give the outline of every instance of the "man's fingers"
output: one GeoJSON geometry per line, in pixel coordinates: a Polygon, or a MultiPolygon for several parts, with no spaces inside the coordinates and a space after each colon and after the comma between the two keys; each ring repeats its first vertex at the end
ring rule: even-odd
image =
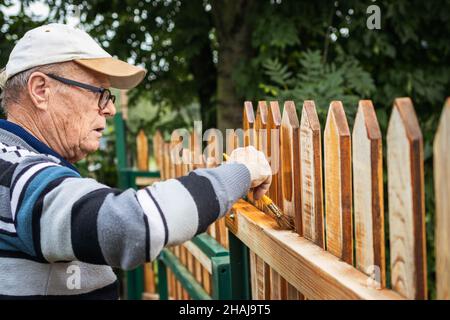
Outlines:
{"type": "Polygon", "coordinates": [[[268,192],[271,182],[272,178],[270,175],[269,178],[266,179],[266,181],[255,188],[254,189],[253,193],[255,201],[256,200],[258,200],[262,198],[262,196],[268,192]]]}

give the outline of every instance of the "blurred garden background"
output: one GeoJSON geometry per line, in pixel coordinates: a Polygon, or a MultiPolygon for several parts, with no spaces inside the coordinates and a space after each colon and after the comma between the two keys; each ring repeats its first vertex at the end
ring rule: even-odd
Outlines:
{"type": "MultiPolygon", "coordinates": [[[[52,22],[65,22],[85,29],[112,55],[144,67],[149,71],[147,77],[139,87],[129,92],[128,130],[129,148],[133,150],[138,129],[144,128],[149,137],[159,128],[167,137],[176,127],[192,128],[194,120],[202,120],[204,130],[211,127],[226,128],[240,128],[243,100],[294,100],[300,110],[304,99],[315,100],[323,128],[330,100],[342,100],[351,126],[359,99],[372,99],[384,137],[394,98],[408,95],[413,100],[424,137],[428,259],[429,277],[434,278],[434,208],[432,170],[432,144],[439,117],[446,97],[450,95],[450,1],[395,0],[389,1],[358,1],[238,0],[104,0],[90,1],[68,0],[28,1],[0,0],[0,67],[4,66],[15,43],[26,31],[36,26],[52,22]],[[368,21],[373,13],[373,5],[379,9],[379,28],[368,28],[368,21]]],[[[118,184],[114,154],[114,127],[109,125],[100,150],[77,165],[85,176],[91,176],[112,186],[118,184]]],[[[434,281],[430,280],[430,298],[434,297],[434,281]]]]}

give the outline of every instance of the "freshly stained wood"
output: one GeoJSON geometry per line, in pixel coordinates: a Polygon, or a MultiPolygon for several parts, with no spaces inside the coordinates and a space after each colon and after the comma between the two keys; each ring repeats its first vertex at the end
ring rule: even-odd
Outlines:
{"type": "Polygon", "coordinates": [[[299,236],[294,232],[286,230],[277,230],[274,226],[275,222],[263,213],[241,199],[233,207],[235,224],[227,224],[230,229],[250,250],[254,252],[279,274],[283,276],[288,282],[309,299],[402,299],[402,296],[391,290],[385,289],[378,290],[367,284],[367,276],[350,265],[342,261],[330,253],[325,251],[310,241],[299,236]]]}
{"type": "MultiPolygon", "coordinates": [[[[244,103],[243,118],[243,127],[244,133],[243,137],[244,147],[249,146],[256,146],[257,142],[257,138],[255,128],[255,117],[253,105],[249,100],[244,103]]],[[[247,195],[249,200],[249,201],[253,202],[253,192],[249,191],[247,195]]]]}
{"type": "Polygon", "coordinates": [[[162,167],[162,159],[164,150],[163,149],[164,140],[162,135],[160,131],[158,130],[154,133],[153,140],[153,153],[155,157],[155,161],[158,168],[159,169],[163,168],[162,167]]]}
{"type": "Polygon", "coordinates": [[[436,273],[437,299],[450,299],[450,238],[449,234],[450,230],[450,98],[447,98],[441,117],[437,133],[434,142],[434,175],[436,211],[436,231],[435,235],[436,239],[435,245],[436,251],[436,273]]]}
{"type": "Polygon", "coordinates": [[[324,244],[323,200],[322,183],[322,157],[321,134],[320,123],[316,111],[315,105],[313,101],[305,101],[303,105],[300,128],[300,141],[301,145],[300,149],[301,165],[301,208],[302,214],[303,236],[323,248],[324,244]]]}
{"type": "Polygon", "coordinates": [[[326,243],[328,251],[351,265],[353,261],[352,215],[351,161],[351,144],[350,133],[342,103],[339,101],[333,101],[330,106],[328,113],[324,136],[325,164],[325,193],[326,207],[325,211],[326,217],[326,243]]]}
{"type": "Polygon", "coordinates": [[[267,156],[267,145],[268,147],[267,141],[268,109],[266,101],[259,101],[257,109],[257,112],[255,120],[255,127],[257,139],[256,148],[261,151],[267,156]]]}
{"type": "Polygon", "coordinates": [[[376,286],[385,286],[385,254],[384,229],[383,184],[382,157],[382,138],[381,133],[372,102],[369,100],[360,100],[353,130],[353,148],[352,152],[353,158],[354,207],[355,231],[355,240],[356,250],[355,255],[356,267],[363,272],[373,277],[376,286]]]}
{"type": "MultiPolygon", "coordinates": [[[[267,112],[267,157],[269,160],[270,166],[272,170],[272,183],[269,190],[268,195],[282,211],[283,205],[283,196],[281,186],[282,186],[281,175],[281,149],[280,145],[281,134],[280,130],[281,126],[281,116],[280,107],[277,101],[270,101],[267,112]]],[[[272,268],[270,268],[270,300],[287,300],[287,282],[281,275],[272,268]]]]}
{"type": "Polygon", "coordinates": [[[215,229],[215,238],[223,247],[227,249],[228,247],[228,234],[225,223],[225,218],[221,218],[214,223],[215,229]]]}
{"type": "Polygon", "coordinates": [[[139,170],[148,171],[149,162],[148,161],[148,140],[144,130],[140,129],[138,134],[136,138],[137,150],[137,165],[139,170]]]}
{"type": "Polygon", "coordinates": [[[256,144],[255,124],[255,118],[254,109],[252,104],[250,101],[246,101],[244,104],[243,119],[244,141],[244,146],[248,146],[250,145],[255,146],[256,144]]]}
{"type": "MultiPolygon", "coordinates": [[[[256,114],[255,121],[255,137],[256,139],[255,144],[255,148],[262,152],[267,156],[267,123],[268,109],[266,101],[259,101],[256,114]]],[[[262,200],[254,200],[255,206],[261,210],[265,210],[264,204],[262,200]]]]}
{"type": "Polygon", "coordinates": [[[268,108],[267,124],[268,134],[267,144],[268,146],[267,155],[270,162],[271,167],[272,171],[272,182],[269,191],[268,195],[275,203],[282,210],[282,193],[281,186],[282,186],[280,170],[281,165],[280,142],[281,114],[278,102],[276,101],[271,101],[268,108]]]}
{"type": "Polygon", "coordinates": [[[285,102],[281,126],[281,167],[282,183],[283,213],[294,221],[296,230],[298,234],[302,235],[301,200],[300,183],[300,127],[295,105],[292,101],[285,102]]]}
{"type": "Polygon", "coordinates": [[[424,182],[423,161],[423,145],[422,136],[412,103],[409,98],[400,98],[395,100],[394,106],[388,126],[387,144],[389,210],[391,280],[392,288],[407,298],[412,299],[427,299],[426,267],[425,234],[424,182]]]}

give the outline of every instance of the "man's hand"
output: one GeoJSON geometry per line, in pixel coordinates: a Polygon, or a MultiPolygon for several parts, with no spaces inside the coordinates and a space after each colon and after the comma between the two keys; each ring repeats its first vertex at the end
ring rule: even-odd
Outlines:
{"type": "Polygon", "coordinates": [[[228,161],[230,163],[241,163],[245,165],[250,172],[251,178],[251,188],[253,188],[254,196],[254,200],[259,200],[268,190],[272,180],[272,173],[271,168],[263,152],[257,150],[252,146],[247,147],[235,149],[231,154],[228,161]]]}

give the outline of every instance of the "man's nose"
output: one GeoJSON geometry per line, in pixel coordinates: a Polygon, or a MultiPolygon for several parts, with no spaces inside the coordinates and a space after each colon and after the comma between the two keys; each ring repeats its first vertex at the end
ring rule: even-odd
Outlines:
{"type": "Polygon", "coordinates": [[[107,117],[113,117],[116,113],[116,109],[114,104],[110,99],[106,107],[101,111],[102,115],[103,115],[107,117]]]}

